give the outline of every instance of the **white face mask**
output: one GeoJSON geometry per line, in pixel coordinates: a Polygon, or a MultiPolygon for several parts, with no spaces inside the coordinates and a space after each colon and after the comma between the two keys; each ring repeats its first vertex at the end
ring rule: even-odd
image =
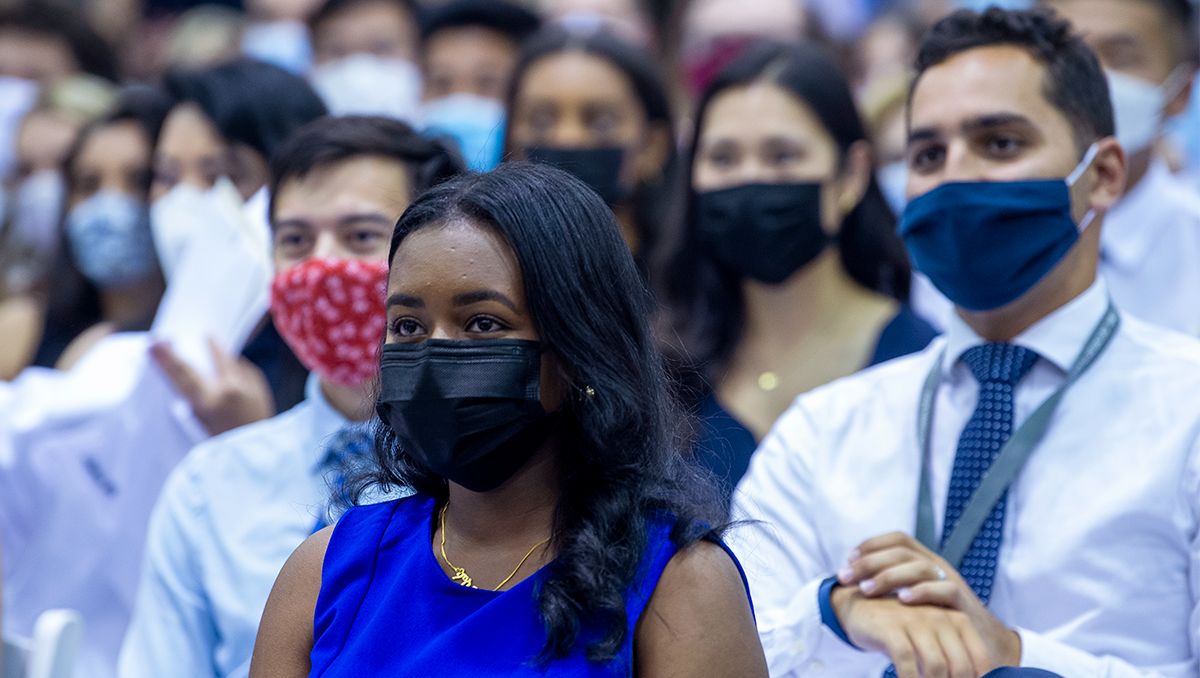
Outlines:
{"type": "Polygon", "coordinates": [[[901,159],[878,168],[876,176],[880,189],[893,212],[898,216],[902,214],[907,203],[907,162],[901,159]]]}
{"type": "Polygon", "coordinates": [[[404,60],[388,59],[365,53],[357,53],[315,68],[310,79],[314,88],[322,98],[332,115],[376,115],[392,118],[414,125],[419,115],[419,104],[423,86],[422,76],[416,65],[404,60]]]}
{"type": "Polygon", "coordinates": [[[56,253],[60,240],[60,223],[65,195],[65,182],[61,174],[53,170],[44,170],[27,177],[17,189],[13,209],[13,228],[19,241],[33,248],[39,257],[49,260],[56,253]]]}
{"type": "Polygon", "coordinates": [[[15,141],[18,128],[23,117],[36,103],[39,91],[38,82],[10,76],[0,76],[0,176],[7,176],[12,166],[15,155],[15,141]]]}
{"type": "Polygon", "coordinates": [[[206,237],[204,232],[211,229],[208,223],[215,219],[225,219],[236,226],[244,205],[240,195],[227,177],[220,177],[211,189],[203,191],[189,184],[180,183],[150,206],[150,228],[159,265],[168,284],[179,269],[180,263],[197,240],[206,237]]]}
{"type": "Polygon", "coordinates": [[[1148,148],[1156,140],[1162,129],[1164,110],[1167,104],[1176,97],[1187,81],[1187,69],[1182,65],[1174,70],[1160,86],[1151,82],[1112,70],[1106,71],[1113,108],[1117,139],[1127,153],[1134,153],[1148,148]]]}

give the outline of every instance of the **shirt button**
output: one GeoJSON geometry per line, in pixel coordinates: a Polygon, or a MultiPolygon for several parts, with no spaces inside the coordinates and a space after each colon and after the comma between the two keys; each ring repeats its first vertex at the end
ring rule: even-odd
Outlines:
{"type": "Polygon", "coordinates": [[[818,660],[814,660],[809,666],[811,672],[815,673],[819,673],[823,671],[824,667],[823,663],[818,660]]]}
{"type": "Polygon", "coordinates": [[[795,653],[799,654],[803,654],[806,649],[806,641],[802,638],[796,640],[793,646],[795,653]]]}

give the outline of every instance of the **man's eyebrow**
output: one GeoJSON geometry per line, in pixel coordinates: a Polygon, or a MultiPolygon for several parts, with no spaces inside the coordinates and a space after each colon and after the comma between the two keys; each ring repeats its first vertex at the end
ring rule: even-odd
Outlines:
{"type": "Polygon", "coordinates": [[[361,213],[355,213],[342,216],[338,220],[339,225],[345,225],[363,222],[392,223],[392,219],[385,215],[377,212],[363,212],[361,213]]]}
{"type": "Polygon", "coordinates": [[[1011,125],[1034,126],[1033,122],[1028,117],[1014,113],[996,113],[981,116],[962,123],[961,128],[964,133],[972,133],[994,128],[1011,125]]]}
{"type": "Polygon", "coordinates": [[[465,306],[480,302],[489,300],[498,302],[506,306],[516,313],[521,313],[513,301],[503,294],[493,290],[480,290],[477,291],[459,294],[454,296],[452,301],[455,306],[465,306]]]}
{"type": "Polygon", "coordinates": [[[911,131],[908,136],[907,143],[911,144],[915,142],[925,141],[937,138],[940,136],[940,132],[932,128],[919,128],[911,131]]]}
{"type": "Polygon", "coordinates": [[[401,294],[393,294],[386,299],[386,307],[399,306],[421,309],[425,308],[425,304],[423,300],[413,296],[401,294]]]}
{"type": "Polygon", "coordinates": [[[286,227],[295,227],[302,228],[310,226],[308,222],[301,218],[288,218],[286,219],[277,219],[270,222],[271,229],[274,231],[286,227]]]}

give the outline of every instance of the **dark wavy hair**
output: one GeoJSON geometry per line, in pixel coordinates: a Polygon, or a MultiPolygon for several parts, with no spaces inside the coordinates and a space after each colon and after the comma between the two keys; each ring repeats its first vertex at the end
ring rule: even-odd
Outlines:
{"type": "MultiPolygon", "coordinates": [[[[530,68],[542,59],[559,53],[577,51],[603,59],[615,67],[627,77],[644,110],[647,125],[664,128],[668,136],[669,154],[656,180],[635,187],[630,199],[640,244],[637,262],[645,273],[661,241],[661,233],[674,188],[672,179],[676,174],[675,132],[669,98],[658,66],[652,55],[633,46],[605,31],[586,33],[575,32],[557,25],[551,25],[529,38],[524,47],[521,59],[514,70],[506,103],[511,118],[521,84],[530,68]]],[[[512,152],[511,141],[507,132],[504,145],[506,154],[512,152]]]]}
{"type": "MultiPolygon", "coordinates": [[[[389,261],[410,233],[459,219],[497,230],[512,248],[521,271],[530,315],[542,342],[556,357],[570,392],[561,409],[560,496],[555,510],[553,543],[559,549],[535,595],[548,636],[539,661],[564,657],[578,645],[585,623],[601,630],[598,639],[585,649],[589,661],[600,664],[613,660],[627,637],[627,619],[623,593],[631,583],[648,542],[647,519],[663,510],[677,518],[670,537],[679,547],[719,535],[720,505],[703,476],[683,456],[672,438],[671,423],[677,414],[648,322],[655,307],[607,205],[579,179],[547,164],[505,163],[489,173],[466,173],[425,193],[406,210],[395,227],[389,261]]],[[[347,498],[356,503],[369,488],[386,491],[407,486],[442,501],[448,498],[447,484],[402,448],[389,424],[377,420],[375,452],[368,467],[349,480],[347,498]]]]}
{"type": "MultiPolygon", "coordinates": [[[[765,42],[756,45],[723,70],[706,90],[697,109],[695,133],[686,161],[688,196],[678,245],[668,260],[661,283],[665,299],[674,310],[673,326],[693,362],[714,373],[728,360],[742,334],[745,314],[741,277],[717,264],[695,237],[695,205],[697,192],[689,186],[707,108],[715,97],[727,89],[767,78],[789,91],[811,107],[837,145],[843,161],[852,143],[868,139],[846,80],[837,64],[824,50],[813,45],[765,42]]],[[[842,264],[851,277],[863,286],[907,302],[912,269],[902,242],[895,230],[896,221],[872,174],[866,193],[857,206],[845,216],[836,240],[842,264]]]]}

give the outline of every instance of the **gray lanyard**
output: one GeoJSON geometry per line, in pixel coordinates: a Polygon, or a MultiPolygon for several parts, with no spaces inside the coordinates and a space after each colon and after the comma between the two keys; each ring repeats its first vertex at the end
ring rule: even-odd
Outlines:
{"type": "Polygon", "coordinates": [[[1068,372],[1063,384],[1037,408],[1011,436],[999,452],[968,502],[943,548],[939,548],[936,534],[929,475],[930,442],[934,400],[940,383],[944,353],[939,358],[924,382],[918,414],[918,435],[923,457],[917,513],[916,538],[928,548],[941,554],[953,567],[957,569],[992,510],[1019,473],[1025,462],[1044,434],[1053,413],[1066,390],[1088,369],[1107,346],[1115,334],[1120,322],[1118,313],[1110,301],[1107,309],[1068,372]]]}

